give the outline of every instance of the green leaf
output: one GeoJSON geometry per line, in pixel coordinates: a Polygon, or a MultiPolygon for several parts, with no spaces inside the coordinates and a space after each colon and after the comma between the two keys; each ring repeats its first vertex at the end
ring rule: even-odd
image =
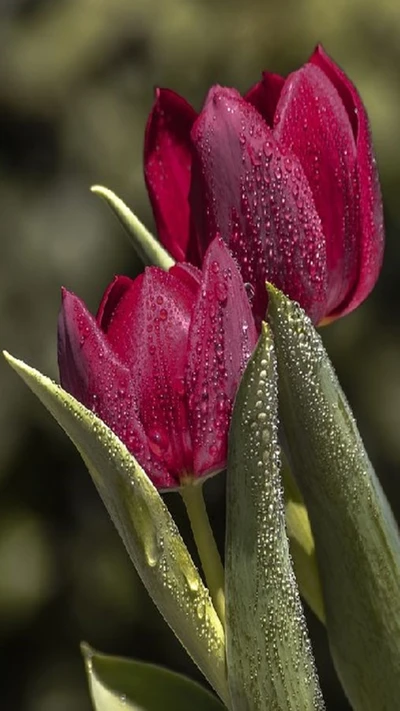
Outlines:
{"type": "Polygon", "coordinates": [[[137,253],[141,260],[146,264],[158,266],[166,270],[173,266],[175,262],[169,254],[157,240],[131,211],[122,200],[115,195],[111,190],[101,186],[92,186],[91,191],[104,199],[116,216],[126,230],[137,253]]]}
{"type": "Polygon", "coordinates": [[[206,589],[172,518],[159,493],[138,463],[112,431],[97,417],[51,380],[12,356],[4,354],[10,364],[47,408],[68,435],[80,453],[137,570],[150,595],[168,623],[213,687],[224,700],[227,696],[225,665],[225,648],[224,631],[206,589]]]}
{"type": "Polygon", "coordinates": [[[315,545],[308,514],[302,495],[292,474],[286,458],[282,451],[282,478],[284,487],[285,513],[286,524],[296,577],[300,592],[303,597],[320,621],[325,625],[325,614],[321,583],[316,556],[315,545]]]}
{"type": "Polygon", "coordinates": [[[100,654],[91,649],[88,645],[82,644],[82,651],[84,656],[90,691],[95,711],[186,711],[189,707],[196,711],[221,711],[225,708],[217,698],[197,683],[181,675],[151,664],[100,654]]]}
{"type": "Polygon", "coordinates": [[[226,581],[227,645],[228,680],[234,710],[240,711],[315,711],[324,707],[315,669],[303,611],[293,570],[286,530],[278,438],[278,413],[276,362],[269,330],[265,324],[257,348],[244,374],[235,402],[229,440],[227,486],[226,581]]]}
{"type": "Polygon", "coordinates": [[[278,363],[282,420],[290,452],[291,464],[305,499],[314,535],[324,597],[327,629],[331,650],[340,679],[354,709],[362,711],[394,711],[399,707],[400,687],[400,543],[397,527],[386,499],[366,453],[352,414],[319,336],[304,312],[277,290],[269,286],[269,317],[273,330],[278,363]]]}

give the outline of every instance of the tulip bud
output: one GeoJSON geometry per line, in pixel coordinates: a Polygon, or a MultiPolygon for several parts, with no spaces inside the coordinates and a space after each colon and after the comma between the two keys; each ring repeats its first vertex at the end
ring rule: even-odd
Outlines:
{"type": "Polygon", "coordinates": [[[62,386],[101,418],[118,436],[136,458],[159,489],[178,488],[182,478],[207,476],[225,468],[227,435],[232,404],[241,375],[256,342],[257,335],[247,296],[237,267],[224,243],[218,237],[211,245],[205,257],[202,273],[189,265],[176,265],[166,272],[154,267],[132,280],[124,276],[116,277],[105,292],[96,317],[92,316],[78,297],[64,290],[59,322],[59,366],[62,386]]]}

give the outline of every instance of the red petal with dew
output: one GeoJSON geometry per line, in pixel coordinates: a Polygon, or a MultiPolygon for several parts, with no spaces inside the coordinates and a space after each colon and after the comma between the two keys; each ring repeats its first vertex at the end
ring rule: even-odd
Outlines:
{"type": "Polygon", "coordinates": [[[151,475],[153,482],[160,488],[167,488],[175,484],[165,467],[153,459],[143,427],[138,417],[136,398],[130,371],[117,356],[93,317],[80,299],[70,292],[63,290],[63,300],[59,318],[58,337],[58,357],[61,383],[64,388],[101,418],[107,424],[151,475]]]}
{"type": "Polygon", "coordinates": [[[297,156],[311,188],[316,208],[321,219],[326,245],[327,273],[328,285],[327,290],[326,315],[339,306],[350,292],[356,281],[359,267],[358,244],[361,240],[359,212],[357,162],[356,147],[351,124],[346,110],[336,88],[320,68],[312,64],[307,64],[287,78],[276,109],[274,135],[281,148],[297,156]]]}
{"type": "Polygon", "coordinates": [[[180,262],[185,259],[189,237],[190,213],[188,199],[190,184],[191,164],[190,131],[197,115],[193,108],[179,95],[169,89],[157,89],[155,102],[149,117],[146,128],[144,154],[144,165],[145,179],[153,209],[159,239],[172,256],[180,262]]]}
{"type": "Polygon", "coordinates": [[[244,96],[245,100],[254,106],[271,128],[273,127],[275,110],[283,87],[285,82],[285,78],[277,74],[264,72],[262,80],[253,86],[244,96]]]}
{"type": "Polygon", "coordinates": [[[216,238],[211,244],[205,256],[202,283],[194,309],[190,328],[186,382],[189,399],[189,414],[192,439],[195,475],[200,476],[215,472],[225,467],[227,452],[227,437],[233,401],[243,371],[257,341],[257,333],[249,302],[239,270],[228,249],[220,238],[216,238]]]}
{"type": "Polygon", "coordinates": [[[146,269],[132,284],[131,288],[125,292],[119,302],[107,327],[107,337],[121,360],[129,367],[137,400],[140,420],[143,424],[153,454],[167,469],[175,480],[175,485],[179,485],[179,477],[193,469],[192,450],[187,415],[187,408],[184,382],[189,326],[198,285],[191,274],[189,282],[163,270],[154,267],[146,269]]]}
{"type": "Polygon", "coordinates": [[[215,87],[209,93],[207,101],[192,130],[192,138],[201,175],[197,187],[202,196],[201,208],[196,216],[199,221],[203,220],[209,233],[220,233],[239,263],[243,279],[254,293],[253,308],[258,325],[264,317],[267,303],[265,280],[269,280],[302,305],[316,323],[326,314],[327,281],[325,239],[310,187],[297,157],[281,150],[271,130],[257,111],[234,90],[215,87]]]}
{"type": "Polygon", "coordinates": [[[360,240],[358,245],[359,255],[358,261],[359,265],[357,279],[352,291],[344,302],[334,315],[338,316],[351,312],[368,296],[376,282],[382,266],[384,247],[384,226],[382,200],[378,173],[373,148],[368,117],[363,103],[357,90],[351,81],[335,62],[325,53],[322,46],[318,46],[309,61],[320,68],[329,78],[337,90],[342,99],[352,125],[356,142],[360,208],[361,214],[360,240]]]}

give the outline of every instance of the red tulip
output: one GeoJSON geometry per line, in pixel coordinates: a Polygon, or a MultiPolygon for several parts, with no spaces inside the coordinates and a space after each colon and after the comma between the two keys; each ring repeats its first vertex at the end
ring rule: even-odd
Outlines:
{"type": "Polygon", "coordinates": [[[175,257],[200,265],[211,236],[218,231],[237,258],[244,280],[252,286],[254,311],[258,320],[264,317],[266,305],[265,280],[269,280],[302,305],[315,323],[341,316],[356,308],[368,295],[376,282],[382,263],[384,235],[381,196],[366,112],[355,87],[341,70],[325,53],[320,46],[305,65],[285,78],[269,73],[242,98],[237,91],[216,86],[211,89],[199,116],[179,95],[167,90],[159,90],[147,126],[145,144],[145,175],[161,241],[175,257]]]}
{"type": "Polygon", "coordinates": [[[178,487],[184,477],[204,477],[224,468],[226,460],[227,434],[232,404],[241,375],[256,342],[257,336],[251,309],[238,268],[222,240],[217,238],[211,244],[205,256],[202,272],[187,264],[176,265],[167,272],[152,266],[134,280],[122,276],[116,277],[105,292],[96,317],[92,316],[78,297],[64,289],[59,322],[58,358],[62,386],[96,414],[114,431],[140,463],[159,489],[178,487]]]}

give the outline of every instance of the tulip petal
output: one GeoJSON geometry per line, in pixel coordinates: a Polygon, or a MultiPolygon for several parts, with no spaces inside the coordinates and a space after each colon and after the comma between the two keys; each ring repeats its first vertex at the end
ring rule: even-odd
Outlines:
{"type": "Polygon", "coordinates": [[[108,425],[140,462],[145,469],[150,472],[152,480],[158,488],[168,488],[175,485],[166,468],[154,457],[149,447],[145,431],[138,417],[136,401],[131,374],[115,353],[93,317],[79,298],[64,289],[62,307],[60,312],[58,334],[58,355],[60,375],[62,387],[95,413],[108,425]]]}
{"type": "Polygon", "coordinates": [[[245,100],[254,106],[271,128],[273,127],[275,110],[285,81],[284,77],[270,72],[263,72],[263,76],[262,80],[253,86],[244,96],[245,100]]]}
{"type": "Polygon", "coordinates": [[[96,320],[102,331],[107,332],[109,324],[112,319],[115,310],[119,302],[127,290],[131,288],[133,284],[133,280],[125,276],[116,276],[107,288],[103,296],[96,316],[96,320]]]}
{"type": "Polygon", "coordinates": [[[336,315],[343,315],[353,310],[368,296],[376,282],[382,265],[384,245],[384,226],[382,200],[378,174],[373,148],[368,118],[364,105],[354,85],[344,73],[323,50],[322,46],[318,46],[309,61],[323,70],[337,90],[346,108],[353,130],[356,141],[360,207],[361,211],[361,219],[360,236],[358,245],[359,253],[359,261],[358,278],[351,293],[336,315]]]}
{"type": "MultiPolygon", "coordinates": [[[[187,409],[184,379],[189,326],[193,307],[195,290],[198,286],[192,276],[187,275],[191,280],[190,285],[183,279],[155,267],[146,269],[122,294],[107,324],[107,337],[118,356],[129,368],[138,405],[139,416],[146,432],[152,453],[168,470],[178,486],[180,475],[193,469],[192,451],[187,418],[187,409]]],[[[113,289],[118,290],[118,283],[113,289]]]]}
{"type": "Polygon", "coordinates": [[[202,177],[196,188],[203,198],[192,205],[203,204],[203,209],[195,217],[204,223],[207,232],[219,232],[240,264],[244,281],[249,282],[254,291],[253,310],[259,325],[265,314],[267,299],[264,285],[266,278],[302,304],[315,323],[325,315],[325,305],[327,281],[326,269],[325,240],[310,188],[298,159],[292,155],[283,155],[270,129],[257,111],[234,90],[215,87],[210,91],[205,107],[194,125],[192,132],[196,161],[200,164],[202,177]]]}
{"type": "Polygon", "coordinates": [[[184,282],[189,289],[193,292],[193,297],[197,296],[197,292],[201,282],[202,274],[201,270],[191,264],[186,262],[185,262],[175,264],[171,269],[170,267],[169,273],[175,276],[180,280],[184,282]]]}
{"type": "Polygon", "coordinates": [[[312,65],[319,67],[325,74],[338,92],[347,112],[352,128],[354,137],[357,141],[360,120],[358,114],[358,109],[361,104],[364,116],[368,124],[366,113],[360,97],[353,84],[340,68],[329,56],[324,50],[321,44],[317,46],[308,61],[312,65]]]}
{"type": "Polygon", "coordinates": [[[197,477],[217,471],[225,466],[227,451],[227,436],[232,406],[241,375],[257,341],[257,334],[251,309],[239,270],[228,249],[220,238],[215,238],[206,253],[203,268],[203,280],[193,312],[189,335],[186,384],[189,397],[189,417],[193,449],[194,471],[197,477]]]}
{"type": "Polygon", "coordinates": [[[312,64],[307,64],[287,78],[278,103],[275,118],[274,134],[280,145],[296,155],[300,161],[311,188],[318,213],[321,219],[326,242],[328,288],[326,308],[326,314],[334,311],[343,301],[356,282],[359,265],[357,244],[361,241],[359,214],[357,165],[356,148],[350,120],[339,94],[329,79],[320,68],[312,64]]]}
{"type": "Polygon", "coordinates": [[[92,315],[88,311],[84,303],[75,295],[63,288],[62,293],[62,305],[59,317],[58,328],[58,355],[61,383],[64,388],[92,410],[98,412],[95,405],[100,396],[105,395],[107,401],[109,396],[106,392],[106,385],[109,380],[116,381],[116,388],[129,377],[128,371],[116,357],[92,315]]]}
{"type": "Polygon", "coordinates": [[[181,97],[173,91],[165,89],[157,89],[155,102],[147,123],[145,136],[144,163],[145,179],[152,205],[160,241],[175,259],[181,261],[185,259],[189,237],[190,213],[188,199],[190,184],[191,160],[190,131],[197,115],[193,108],[181,97]]]}

